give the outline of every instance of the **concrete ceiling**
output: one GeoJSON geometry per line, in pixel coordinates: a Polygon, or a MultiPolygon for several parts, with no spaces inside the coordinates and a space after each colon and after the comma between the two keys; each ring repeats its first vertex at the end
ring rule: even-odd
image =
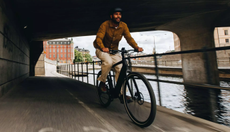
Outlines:
{"type": "Polygon", "coordinates": [[[101,23],[109,18],[108,12],[111,8],[117,6],[121,7],[124,11],[122,20],[127,23],[129,27],[131,32],[138,31],[142,31],[155,30],[158,26],[169,23],[176,20],[194,15],[210,12],[221,12],[215,26],[229,26],[230,21],[229,0],[6,0],[13,10],[22,28],[28,36],[28,39],[33,40],[44,40],[58,38],[77,36],[95,35],[101,23]],[[24,25],[28,28],[23,29],[24,25]]]}

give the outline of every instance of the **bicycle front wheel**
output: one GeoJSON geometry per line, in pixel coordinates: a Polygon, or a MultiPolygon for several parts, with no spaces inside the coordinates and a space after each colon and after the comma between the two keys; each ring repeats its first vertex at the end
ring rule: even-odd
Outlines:
{"type": "Polygon", "coordinates": [[[124,105],[127,113],[133,122],[139,126],[144,127],[151,125],[155,118],[156,112],[156,105],[155,96],[151,86],[147,79],[142,75],[142,74],[133,72],[128,75],[126,80],[125,81],[122,86],[123,90],[123,95],[124,105]]]}

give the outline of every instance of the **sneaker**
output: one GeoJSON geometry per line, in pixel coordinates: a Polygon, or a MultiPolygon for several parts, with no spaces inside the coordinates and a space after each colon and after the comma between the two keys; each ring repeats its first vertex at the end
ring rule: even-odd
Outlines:
{"type": "Polygon", "coordinates": [[[107,92],[106,86],[104,82],[100,82],[99,87],[100,87],[102,92],[105,93],[107,92]]]}
{"type": "MultiPolygon", "coordinates": [[[[129,103],[133,102],[132,98],[130,96],[126,96],[127,103],[129,103]]],[[[120,95],[119,98],[121,103],[124,104],[123,95],[120,95]]]]}

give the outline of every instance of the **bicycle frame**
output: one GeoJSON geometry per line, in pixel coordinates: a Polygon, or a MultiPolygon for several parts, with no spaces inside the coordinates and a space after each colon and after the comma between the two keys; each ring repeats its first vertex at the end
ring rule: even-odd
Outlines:
{"type": "Polygon", "coordinates": [[[115,99],[116,98],[119,97],[119,96],[121,89],[122,84],[127,77],[126,72],[127,74],[127,69],[128,65],[126,61],[128,59],[129,63],[131,63],[129,56],[128,58],[126,58],[124,56],[125,53],[122,52],[122,60],[112,66],[112,68],[113,68],[118,65],[121,64],[123,64],[121,70],[116,84],[115,87],[113,86],[112,81],[112,77],[111,73],[109,73],[109,77],[108,79],[110,80],[108,80],[110,88],[114,88],[109,90],[113,91],[111,93],[115,99]]]}
{"type": "MultiPolygon", "coordinates": [[[[114,78],[114,74],[112,75],[110,71],[107,77],[106,86],[107,92],[102,91],[102,86],[101,88],[98,81],[97,84],[97,88],[100,101],[101,105],[104,107],[106,107],[110,105],[114,98],[119,98],[121,103],[123,103],[126,111],[131,120],[137,125],[142,127],[146,127],[150,125],[151,125],[155,118],[156,112],[156,106],[154,93],[150,84],[146,78],[145,77],[145,76],[137,72],[132,72],[132,70],[128,67],[132,65],[131,64],[130,56],[129,55],[125,58],[125,54],[129,52],[130,51],[134,51],[138,52],[135,50],[125,50],[125,48],[122,48],[122,50],[110,50],[111,52],[109,53],[121,52],[122,56],[122,60],[112,66],[112,69],[120,64],[123,64],[118,78],[117,83],[116,83],[114,78]],[[149,112],[149,114],[142,116],[141,114],[144,112],[149,112]],[[146,98],[149,102],[145,101],[144,94],[147,91],[146,98]],[[123,89],[122,93],[119,92],[121,92],[121,88],[123,89]],[[140,107],[140,109],[137,108],[140,107]]],[[[98,75],[98,78],[100,74],[101,76],[101,70],[98,75]]]]}

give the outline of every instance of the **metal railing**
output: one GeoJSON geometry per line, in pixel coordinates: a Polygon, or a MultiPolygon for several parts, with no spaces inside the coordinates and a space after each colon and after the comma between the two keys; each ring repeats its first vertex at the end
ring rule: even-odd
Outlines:
{"type": "MultiPolygon", "coordinates": [[[[203,53],[204,59],[207,60],[208,60],[208,52],[213,51],[226,50],[230,49],[230,46],[226,47],[210,48],[209,49],[205,48],[201,49],[184,51],[175,52],[167,53],[155,54],[130,57],[131,59],[134,58],[152,57],[154,58],[154,62],[156,79],[152,79],[146,78],[150,81],[154,81],[157,82],[158,95],[159,101],[160,106],[162,106],[161,97],[160,87],[159,83],[161,82],[168,83],[183,85],[190,86],[205,88],[215,89],[226,90],[230,90],[230,87],[222,87],[214,85],[206,84],[195,84],[182,82],[172,81],[163,80],[159,79],[158,65],[157,56],[170,55],[182,54],[197,53],[203,53]]],[[[93,82],[94,86],[96,86],[95,82],[97,73],[95,73],[95,66],[98,66],[100,69],[99,63],[100,65],[101,61],[95,61],[91,62],[86,62],[78,63],[63,65],[57,67],[57,72],[58,72],[67,76],[74,78],[79,81],[81,76],[82,79],[80,80],[84,82],[84,79],[82,78],[86,77],[87,79],[86,83],[89,83],[89,74],[92,74],[93,76],[93,82]],[[89,65],[92,70],[92,72],[89,72],[89,65]]],[[[207,71],[208,71],[209,67],[209,64],[205,64],[205,67],[207,71]]],[[[205,72],[208,74],[210,72],[205,72]]],[[[211,80],[207,81],[210,82],[210,81],[211,80]]]]}

